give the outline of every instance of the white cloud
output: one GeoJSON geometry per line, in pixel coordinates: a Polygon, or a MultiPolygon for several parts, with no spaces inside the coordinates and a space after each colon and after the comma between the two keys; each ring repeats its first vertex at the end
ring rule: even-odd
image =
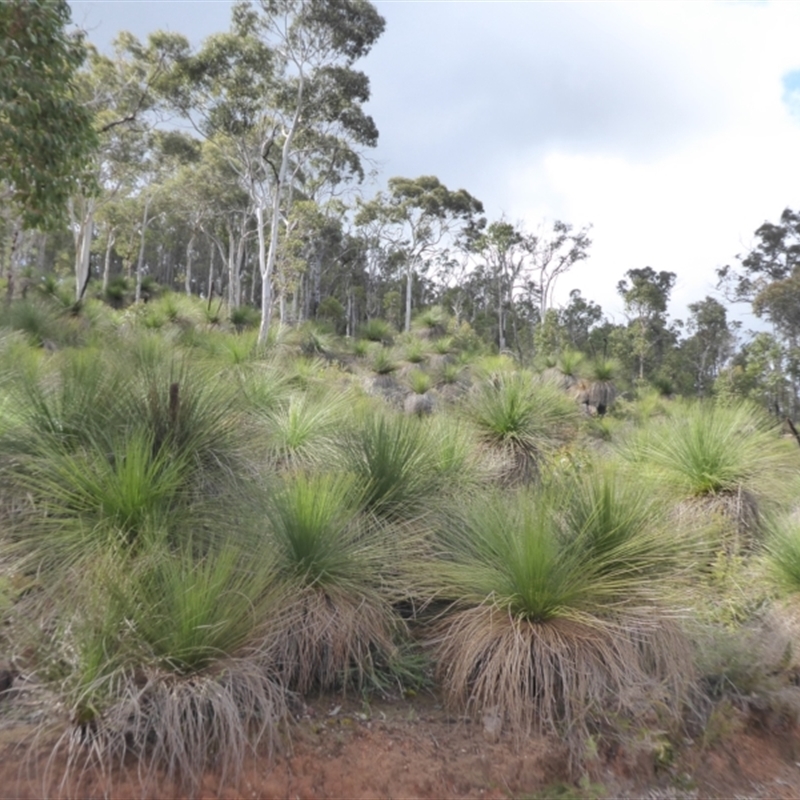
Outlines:
{"type": "Polygon", "coordinates": [[[676,76],[686,82],[694,74],[715,78],[711,88],[724,101],[718,122],[710,131],[700,128],[691,139],[643,160],[637,152],[608,154],[603,146],[582,148],[553,146],[544,151],[530,151],[521,163],[508,165],[503,187],[511,217],[534,219],[549,207],[550,215],[577,223],[594,222],[592,256],[563,281],[558,295],[563,302],[573,287],[619,316],[622,308],[614,287],[627,269],[646,266],[678,272],[678,281],[673,294],[673,314],[686,318],[686,306],[712,292],[716,281],[715,268],[734,261],[735,254],[748,251],[754,230],[766,219],[776,220],[783,208],[800,204],[800,130],[783,101],[782,75],[800,65],[795,36],[800,27],[800,7],[788,3],[775,7],[731,5],[701,5],[699,9],[651,4],[628,5],[644,27],[651,26],[662,36],[680,45],[685,58],[676,66],[676,76]]]}

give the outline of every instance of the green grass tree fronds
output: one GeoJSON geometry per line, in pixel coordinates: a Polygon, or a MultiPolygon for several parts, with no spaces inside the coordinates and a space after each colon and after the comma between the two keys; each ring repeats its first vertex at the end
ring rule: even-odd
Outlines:
{"type": "Polygon", "coordinates": [[[652,470],[662,485],[672,490],[677,497],[700,502],[706,509],[722,512],[734,520],[741,529],[753,532],[759,528],[759,513],[771,504],[784,504],[793,493],[800,470],[800,460],[792,443],[781,440],[775,424],[764,411],[748,403],[725,405],[700,402],[682,405],[681,411],[645,428],[623,448],[623,453],[629,460],[652,470]]]}
{"type": "Polygon", "coordinates": [[[304,469],[329,465],[339,456],[341,439],[348,427],[347,414],[353,403],[353,397],[347,392],[328,391],[324,393],[295,393],[283,400],[275,403],[274,409],[266,413],[263,418],[266,440],[266,446],[270,462],[280,469],[304,469]]]}
{"type": "Polygon", "coordinates": [[[356,422],[346,442],[343,463],[344,469],[353,474],[364,489],[362,501],[366,511],[388,521],[408,521],[424,513],[427,502],[437,495],[440,485],[437,479],[435,458],[436,444],[429,436],[429,428],[423,420],[386,411],[368,409],[356,422]]]}
{"type": "Polygon", "coordinates": [[[511,482],[525,482],[535,478],[539,459],[566,443],[576,432],[579,416],[576,404],[561,391],[555,383],[538,379],[524,372],[500,372],[493,379],[485,381],[474,389],[466,412],[487,446],[507,459],[506,479],[511,482]]]}
{"type": "Polygon", "coordinates": [[[85,772],[96,767],[111,781],[133,757],[144,792],[172,782],[182,791],[196,794],[207,771],[218,771],[220,784],[236,783],[246,760],[265,739],[272,747],[277,741],[278,725],[287,715],[285,691],[263,660],[264,623],[280,605],[274,594],[274,572],[271,562],[258,552],[227,543],[215,552],[199,557],[189,545],[175,552],[155,536],[148,549],[135,559],[99,561],[91,580],[79,579],[76,592],[83,602],[62,623],[54,639],[62,654],[58,661],[66,674],[55,686],[70,715],[71,724],[54,746],[51,764],[62,754],[66,757],[65,781],[80,779],[85,772]]]}
{"type": "Polygon", "coordinates": [[[430,567],[431,589],[453,605],[435,625],[432,638],[439,677],[449,704],[473,714],[496,713],[517,736],[534,730],[563,737],[578,755],[589,736],[609,717],[634,719],[644,707],[667,709],[674,720],[678,716],[691,671],[689,651],[660,595],[681,562],[691,564],[685,541],[671,536],[648,515],[655,505],[637,506],[642,494],[616,489],[610,476],[599,472],[578,484],[534,492],[520,490],[476,498],[462,513],[452,512],[442,524],[437,540],[438,558],[430,567]]]}
{"type": "Polygon", "coordinates": [[[301,692],[347,685],[352,681],[359,685],[377,676],[377,672],[387,668],[396,654],[398,638],[405,635],[405,626],[391,605],[398,595],[397,581],[391,575],[403,561],[403,540],[396,535],[388,537],[382,527],[369,522],[359,513],[362,503],[352,476],[326,473],[314,475],[299,473],[289,478],[282,490],[271,495],[266,512],[269,523],[267,543],[276,560],[279,577],[287,598],[281,611],[273,615],[270,627],[274,650],[270,653],[287,685],[301,692]]]}

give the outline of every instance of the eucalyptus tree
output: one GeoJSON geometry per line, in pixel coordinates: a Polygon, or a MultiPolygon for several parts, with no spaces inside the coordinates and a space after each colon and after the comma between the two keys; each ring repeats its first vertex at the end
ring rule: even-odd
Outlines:
{"type": "Polygon", "coordinates": [[[796,417],[800,407],[800,213],[787,208],[782,213],[778,223],[766,222],[755,231],[756,243],[746,255],[738,256],[742,270],[738,271],[726,266],[719,270],[720,285],[730,300],[750,303],[755,314],[772,322],[774,335],[782,346],[782,367],[791,385],[792,396],[790,402],[792,416],[796,417]]]}
{"type": "Polygon", "coordinates": [[[431,255],[446,242],[449,235],[463,235],[483,226],[484,221],[480,216],[483,212],[482,203],[463,189],[450,190],[434,176],[422,176],[415,179],[396,177],[388,180],[388,193],[381,192],[373,199],[360,205],[356,218],[358,224],[365,225],[378,220],[381,224],[382,235],[390,249],[402,254],[406,275],[405,330],[409,332],[411,324],[413,278],[421,268],[423,260],[431,255]]]}
{"type": "Polygon", "coordinates": [[[712,391],[714,384],[722,369],[733,354],[735,345],[735,335],[727,318],[727,310],[724,305],[712,297],[708,296],[703,300],[689,305],[690,316],[687,322],[687,328],[690,336],[680,344],[681,357],[691,368],[686,371],[692,374],[693,390],[701,396],[707,395],[712,391]]]}
{"type": "Polygon", "coordinates": [[[155,123],[160,94],[176,62],[184,55],[187,44],[182,37],[160,32],[150,35],[146,46],[129,33],[122,32],[115,40],[113,57],[108,57],[91,48],[87,66],[78,76],[79,94],[84,107],[92,115],[94,131],[98,144],[90,169],[94,184],[100,188],[100,192],[74,191],[69,200],[69,214],[75,245],[76,300],[83,298],[90,276],[90,255],[97,209],[124,192],[135,192],[142,179],[142,162],[146,159],[149,132],[155,123]]]}
{"type": "Polygon", "coordinates": [[[213,140],[205,139],[198,143],[198,159],[181,164],[165,187],[172,204],[187,221],[189,236],[186,246],[184,286],[187,294],[191,294],[193,281],[192,270],[198,235],[203,235],[220,254],[227,273],[228,304],[234,309],[242,304],[242,275],[247,241],[253,234],[252,224],[253,214],[250,198],[228,156],[235,145],[221,134],[213,140]]]}
{"type": "Polygon", "coordinates": [[[670,294],[677,276],[674,272],[662,271],[657,273],[649,267],[627,270],[626,279],[618,281],[617,290],[624,301],[625,307],[630,320],[629,330],[632,337],[632,353],[638,362],[638,379],[644,379],[646,361],[654,354],[663,357],[663,352],[670,342],[674,342],[675,334],[667,328],[666,312],[670,294]]]}
{"type": "Polygon", "coordinates": [[[86,52],[81,35],[69,34],[70,8],[66,0],[4,0],[0,5],[0,201],[10,209],[10,250],[8,260],[8,296],[13,297],[17,250],[23,230],[44,227],[63,220],[68,198],[81,184],[87,192],[94,189],[86,169],[97,143],[90,110],[81,102],[76,83],[76,74],[84,60],[86,52]]]}
{"type": "MultiPolygon", "coordinates": [[[[482,235],[475,240],[474,247],[485,261],[490,275],[490,280],[495,284],[497,317],[497,343],[501,351],[507,347],[507,334],[506,330],[507,318],[510,314],[516,327],[516,318],[513,313],[515,291],[529,264],[529,257],[531,253],[530,241],[520,229],[502,219],[490,224],[482,235]]],[[[516,329],[514,339],[517,340],[516,329]]]]}
{"type": "Polygon", "coordinates": [[[560,277],[567,272],[578,262],[587,258],[589,249],[592,243],[589,237],[590,224],[574,232],[572,224],[556,220],[549,232],[543,225],[536,232],[525,235],[524,244],[531,262],[530,269],[534,276],[538,298],[540,323],[544,321],[548,310],[553,308],[555,287],[560,277]]]}
{"type": "Polygon", "coordinates": [[[296,187],[308,177],[361,175],[356,148],[376,145],[378,132],[373,121],[362,109],[369,96],[369,78],[352,67],[355,61],[367,54],[384,29],[384,20],[367,0],[261,0],[256,4],[241,2],[234,5],[231,32],[210,37],[196,54],[184,62],[184,83],[173,88],[173,100],[209,140],[222,133],[235,145],[231,162],[251,200],[257,222],[262,318],[258,341],[264,343],[271,319],[276,260],[296,187]]]}
{"type": "MultiPolygon", "coordinates": [[[[568,305],[559,311],[559,321],[565,331],[566,338],[573,349],[586,352],[592,350],[593,343],[589,333],[603,322],[604,317],[602,309],[599,305],[590,299],[583,298],[580,289],[574,289],[570,292],[568,305]]],[[[595,357],[606,357],[607,353],[601,351],[590,353],[595,357]]]]}

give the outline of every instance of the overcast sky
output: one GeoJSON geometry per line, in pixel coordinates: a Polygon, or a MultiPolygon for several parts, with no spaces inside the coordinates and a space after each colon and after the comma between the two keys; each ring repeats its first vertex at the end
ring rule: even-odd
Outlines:
{"type": "MultiPolygon", "coordinates": [[[[373,84],[369,109],[380,130],[380,145],[372,155],[380,164],[381,178],[435,174],[451,188],[464,188],[482,200],[491,221],[502,216],[533,229],[544,221],[563,220],[577,226],[593,224],[591,256],[561,280],[556,300],[565,303],[570,289],[579,288],[619,322],[623,321],[621,302],[614,287],[628,269],[647,266],[678,273],[671,314],[686,319],[688,304],[714,293],[715,270],[752,246],[754,230],[766,220],[776,221],[784,208],[800,206],[800,2],[573,3],[385,0],[375,3],[387,21],[386,32],[360,66],[373,84]]],[[[209,34],[228,28],[230,0],[71,0],[73,18],[103,50],[121,29],[142,37],[159,28],[185,34],[195,45],[209,34]]]]}

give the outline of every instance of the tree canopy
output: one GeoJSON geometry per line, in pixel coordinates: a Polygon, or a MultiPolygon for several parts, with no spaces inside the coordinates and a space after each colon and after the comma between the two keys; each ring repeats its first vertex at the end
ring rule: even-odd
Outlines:
{"type": "Polygon", "coordinates": [[[70,9],[66,0],[5,0],[0,5],[0,179],[27,228],[39,227],[63,220],[70,195],[82,184],[92,186],[86,170],[97,141],[91,110],[82,103],[76,93],[76,74],[87,53],[81,36],[69,33],[70,9]]]}

